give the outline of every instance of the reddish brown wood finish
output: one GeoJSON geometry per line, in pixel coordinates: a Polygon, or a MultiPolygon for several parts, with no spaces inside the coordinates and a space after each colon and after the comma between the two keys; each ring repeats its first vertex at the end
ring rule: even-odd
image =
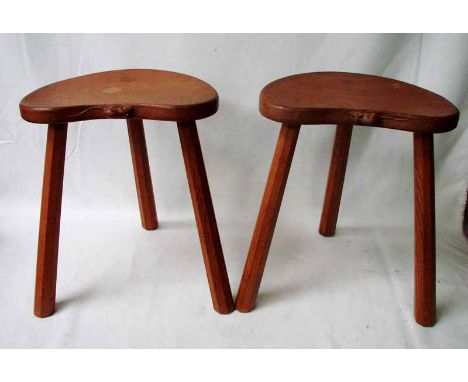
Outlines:
{"type": "Polygon", "coordinates": [[[345,177],[347,162],[353,127],[352,125],[337,125],[333,147],[326,190],[319,229],[319,233],[324,236],[333,236],[335,233],[340,204],[345,177]]]}
{"type": "Polygon", "coordinates": [[[272,162],[263,198],[252,239],[241,282],[236,301],[236,309],[242,312],[248,312],[254,308],[265,266],[280,208],[300,129],[299,125],[288,125],[284,124],[281,129],[272,162]]]}
{"type": "Polygon", "coordinates": [[[207,117],[215,113],[218,108],[218,95],[214,88],[202,80],[183,74],[168,71],[141,69],[127,69],[95,73],[73,78],[51,84],[35,91],[25,97],[20,104],[21,115],[25,120],[35,123],[50,123],[80,121],[94,119],[119,118],[126,119],[130,118],[177,121],[196,120],[207,117]]]}
{"type": "Polygon", "coordinates": [[[140,211],[142,226],[148,230],[153,230],[158,227],[158,223],[154,196],[150,169],[148,157],[144,130],[143,121],[139,119],[128,119],[127,123],[131,152],[136,186],[140,211]]]}
{"type": "Polygon", "coordinates": [[[433,326],[436,321],[436,278],[435,213],[434,170],[433,147],[433,134],[414,133],[414,188],[415,244],[415,318],[418,323],[424,326],[433,326]]]}
{"type": "Polygon", "coordinates": [[[60,226],[61,206],[66,146],[67,132],[67,124],[50,124],[48,130],[47,143],[45,160],[42,199],[40,221],[36,281],[34,314],[39,317],[46,317],[54,313],[55,306],[57,271],[60,226]]]}
{"type": "Polygon", "coordinates": [[[319,72],[294,75],[277,80],[267,85],[262,91],[260,97],[260,112],[267,118],[283,123],[304,125],[311,124],[333,124],[362,125],[412,131],[439,133],[451,130],[456,127],[459,115],[457,108],[450,102],[441,96],[411,84],[387,78],[361,74],[337,72],[319,72]]]}
{"type": "Polygon", "coordinates": [[[207,177],[200,144],[196,124],[194,121],[178,122],[178,129],[194,211],[201,245],[206,270],[213,303],[214,309],[220,313],[225,314],[232,312],[234,309],[234,305],[219,235],[207,177]]]}
{"type": "Polygon", "coordinates": [[[435,229],[433,133],[442,133],[453,129],[457,126],[459,112],[455,106],[443,97],[419,87],[387,78],[351,73],[324,72],[300,74],[280,79],[269,84],[262,91],[260,97],[260,111],[265,117],[284,123],[273,162],[242,278],[236,304],[237,309],[243,312],[253,309],[261,280],[279,209],[289,167],[277,163],[281,157],[292,159],[292,154],[297,137],[290,139],[290,147],[283,147],[287,125],[298,126],[305,124],[337,124],[337,128],[319,231],[323,236],[332,236],[335,232],[346,168],[353,125],[362,125],[404,130],[414,132],[415,224],[415,320],[423,326],[433,326],[436,320],[435,267],[435,229]]]}
{"type": "Polygon", "coordinates": [[[48,123],[49,127],[45,165],[39,240],[35,305],[34,312],[38,317],[46,317],[54,313],[62,190],[67,126],[67,122],[106,118],[127,119],[129,137],[142,224],[145,229],[156,229],[158,224],[142,119],[169,120],[179,122],[179,131],[195,214],[214,307],[219,313],[230,313],[234,307],[224,260],[195,122],[180,122],[197,120],[214,114],[218,107],[218,95],[210,85],[196,78],[178,73],[155,70],[117,70],[78,77],[52,84],[37,90],[24,98],[20,104],[21,115],[25,120],[35,123],[48,123]]]}

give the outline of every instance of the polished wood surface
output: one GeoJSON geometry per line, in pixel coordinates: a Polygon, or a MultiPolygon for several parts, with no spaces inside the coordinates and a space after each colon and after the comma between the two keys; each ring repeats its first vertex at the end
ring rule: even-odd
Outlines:
{"type": "Polygon", "coordinates": [[[125,119],[130,118],[177,121],[196,120],[207,117],[215,113],[218,107],[218,96],[216,90],[205,82],[194,77],[169,71],[142,69],[128,69],[96,73],[73,78],[51,84],[35,91],[25,97],[20,104],[21,115],[25,120],[35,123],[51,123],[80,121],[94,119],[117,118],[125,119]]]}
{"type": "Polygon", "coordinates": [[[210,193],[195,121],[213,115],[218,109],[218,95],[210,85],[194,77],[169,71],[132,69],[111,71],[86,75],[55,83],[35,91],[24,98],[20,104],[21,115],[25,120],[36,123],[49,123],[49,128],[45,164],[38,252],[35,305],[34,312],[39,318],[53,314],[55,307],[55,298],[60,220],[67,126],[67,122],[107,118],[126,119],[142,225],[145,229],[152,230],[158,228],[158,223],[144,130],[142,119],[168,120],[177,122],[188,179],[214,308],[221,313],[230,313],[234,306],[210,193]]]}
{"type": "Polygon", "coordinates": [[[294,75],[277,80],[265,86],[260,95],[260,112],[267,118],[283,123],[307,125],[308,124],[337,124],[373,126],[412,131],[437,133],[449,131],[456,127],[459,116],[457,108],[450,102],[441,96],[419,87],[403,82],[387,78],[362,74],[335,72],[319,72],[294,75]]]}
{"type": "Polygon", "coordinates": [[[158,227],[158,223],[153,188],[150,169],[146,144],[143,121],[139,119],[128,119],[127,123],[132,160],[140,212],[142,227],[148,230],[153,230],[158,227]]]}
{"type": "Polygon", "coordinates": [[[415,240],[415,306],[414,310],[415,320],[420,324],[424,326],[433,326],[436,321],[436,247],[435,224],[435,202],[434,179],[434,165],[433,134],[414,133],[414,218],[415,240]]]}
{"type": "Polygon", "coordinates": [[[281,204],[299,133],[301,127],[297,125],[288,125],[284,124],[281,129],[269,173],[267,182],[259,213],[250,246],[236,301],[236,309],[242,312],[248,312],[254,308],[261,281],[265,267],[281,204]]]}
{"type": "Polygon", "coordinates": [[[319,233],[324,236],[333,236],[335,233],[342,193],[345,178],[348,156],[352,134],[353,125],[337,125],[336,130],[331,159],[327,184],[319,229],[319,233]]]}
{"type": "Polygon", "coordinates": [[[234,309],[234,305],[224,258],[212,201],[202,153],[195,121],[178,122],[178,129],[183,156],[198,230],[207,275],[213,303],[214,309],[220,313],[225,314],[232,312],[234,309]]]}
{"type": "Polygon", "coordinates": [[[67,124],[50,124],[48,130],[43,183],[41,210],[39,233],[38,252],[36,274],[36,281],[34,314],[39,317],[47,317],[54,313],[55,306],[57,271],[60,225],[61,207],[67,134],[67,124]]]}
{"type": "Polygon", "coordinates": [[[413,132],[414,140],[415,289],[414,314],[416,322],[424,326],[433,326],[436,321],[435,202],[433,135],[455,129],[460,114],[454,105],[439,95],[413,85],[387,78],[350,73],[330,72],[296,74],[273,82],[263,89],[260,96],[260,111],[265,117],[283,123],[255,230],[253,235],[236,302],[237,310],[247,312],[254,308],[280,206],[289,168],[297,138],[288,127],[297,126],[297,134],[301,124],[337,124],[319,231],[323,236],[331,236],[335,234],[351,139],[354,124],[404,130],[413,132]]]}

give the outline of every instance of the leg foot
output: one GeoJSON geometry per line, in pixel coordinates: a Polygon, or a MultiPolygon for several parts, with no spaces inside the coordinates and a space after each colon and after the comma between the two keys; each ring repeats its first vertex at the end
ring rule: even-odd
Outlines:
{"type": "Polygon", "coordinates": [[[269,174],[263,198],[252,239],[237,297],[236,304],[236,309],[242,312],[248,312],[254,308],[272,239],[284,192],[298,137],[300,126],[295,126],[283,125],[280,132],[269,174]]]}
{"type": "Polygon", "coordinates": [[[435,234],[435,203],[434,180],[433,134],[418,133],[414,133],[414,174],[415,212],[415,309],[414,311],[415,319],[421,326],[433,326],[436,321],[436,279],[435,234]]]}
{"type": "Polygon", "coordinates": [[[206,270],[213,303],[214,309],[218,312],[224,314],[232,312],[234,308],[234,304],[230,287],[220,240],[207,177],[195,121],[179,122],[178,129],[187,175],[199,236],[206,270]]]}
{"type": "Polygon", "coordinates": [[[136,185],[142,226],[148,230],[153,230],[158,227],[158,223],[154,196],[150,170],[143,124],[142,119],[128,119],[127,122],[130,145],[136,185]]]}
{"type": "Polygon", "coordinates": [[[38,253],[36,273],[35,301],[34,314],[41,318],[49,316],[54,313],[55,305],[59,238],[62,194],[67,132],[67,124],[49,124],[48,131],[44,173],[39,234],[38,253]]]}
{"type": "Polygon", "coordinates": [[[324,236],[333,236],[335,233],[340,204],[344,182],[353,126],[351,125],[338,125],[336,131],[327,184],[319,230],[319,233],[324,236]]]}

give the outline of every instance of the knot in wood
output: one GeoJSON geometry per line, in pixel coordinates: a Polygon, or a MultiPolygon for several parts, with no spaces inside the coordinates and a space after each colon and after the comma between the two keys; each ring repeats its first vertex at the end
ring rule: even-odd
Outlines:
{"type": "Polygon", "coordinates": [[[126,118],[131,117],[131,113],[133,108],[132,106],[116,105],[112,105],[103,108],[103,111],[107,118],[126,118]]]}
{"type": "Polygon", "coordinates": [[[365,112],[351,111],[350,113],[352,121],[353,124],[357,125],[361,124],[362,125],[372,125],[377,123],[379,118],[377,114],[378,113],[370,112],[365,112]]]}

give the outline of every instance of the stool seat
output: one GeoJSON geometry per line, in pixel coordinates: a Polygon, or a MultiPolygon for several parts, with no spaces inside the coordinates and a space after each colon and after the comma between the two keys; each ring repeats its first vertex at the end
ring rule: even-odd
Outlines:
{"type": "Polygon", "coordinates": [[[30,122],[48,124],[37,257],[34,314],[39,317],[47,317],[54,313],[56,305],[56,288],[63,186],[67,135],[69,122],[108,118],[126,119],[142,228],[149,230],[158,229],[158,220],[144,129],[143,119],[162,120],[176,122],[207,276],[214,310],[225,315],[233,311],[234,305],[206,172],[196,121],[214,114],[218,108],[218,95],[215,89],[205,82],[190,76],[168,71],[137,69],[128,69],[95,73],[57,82],[39,89],[26,96],[20,103],[20,111],[23,118],[30,122]]]}
{"type": "Polygon", "coordinates": [[[417,132],[440,133],[452,130],[457,126],[459,115],[457,108],[448,100],[434,93],[414,85],[392,79],[369,75],[340,72],[317,72],[294,75],[277,80],[264,87],[260,96],[260,111],[263,116],[279,122],[296,125],[319,124],[339,124],[381,127],[417,132]]]}
{"type": "Polygon", "coordinates": [[[139,69],[129,69],[96,73],[77,77],[54,83],[39,89],[29,94],[21,101],[20,106],[21,115],[25,120],[35,123],[62,123],[94,119],[117,118],[127,119],[131,118],[174,121],[189,121],[201,119],[212,115],[218,110],[218,95],[215,89],[205,82],[192,76],[168,71],[139,69]]]}
{"type": "Polygon", "coordinates": [[[265,117],[282,123],[245,265],[236,300],[236,309],[242,312],[250,312],[255,305],[279,213],[301,125],[312,124],[337,124],[319,228],[319,234],[329,237],[335,234],[354,124],[405,130],[413,133],[414,199],[414,319],[422,326],[433,326],[436,321],[436,254],[434,160],[433,133],[440,133],[454,129],[458,121],[459,113],[454,105],[439,95],[413,85],[391,79],[367,75],[336,72],[323,72],[294,75],[272,82],[263,89],[260,96],[260,111],[265,117]]]}

